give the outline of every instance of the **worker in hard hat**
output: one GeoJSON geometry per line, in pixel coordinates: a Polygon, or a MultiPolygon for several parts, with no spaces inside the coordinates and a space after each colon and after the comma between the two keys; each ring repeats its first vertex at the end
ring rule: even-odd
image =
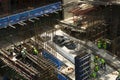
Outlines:
{"type": "Polygon", "coordinates": [[[100,60],[101,64],[102,65],[100,65],[102,69],[106,70],[106,63],[104,59],[102,57],[100,60]]]}
{"type": "Polygon", "coordinates": [[[99,70],[99,66],[96,62],[94,69],[94,70],[97,74],[99,70]]]}
{"type": "Polygon", "coordinates": [[[97,78],[97,73],[94,71],[93,71],[90,76],[93,78],[97,78]]]}
{"type": "Polygon", "coordinates": [[[26,57],[27,51],[25,47],[21,50],[21,52],[22,58],[25,59],[26,57]]]}
{"type": "Polygon", "coordinates": [[[102,41],[100,40],[98,40],[97,43],[98,48],[101,49],[102,47],[102,41]]]}
{"type": "Polygon", "coordinates": [[[108,42],[104,41],[103,46],[104,49],[107,49],[107,43],[108,42]]]}
{"type": "Polygon", "coordinates": [[[100,69],[99,65],[96,63],[94,67],[94,71],[95,73],[94,74],[96,75],[96,79],[99,75],[98,71],[100,70],[100,69]]]}
{"type": "Polygon", "coordinates": [[[37,49],[34,47],[33,50],[34,54],[37,55],[39,53],[37,49]]]}
{"type": "Polygon", "coordinates": [[[99,64],[99,59],[101,59],[97,56],[95,56],[94,61],[95,65],[96,63],[99,64]]]}
{"type": "Polygon", "coordinates": [[[95,55],[94,62],[97,60],[98,60],[98,58],[100,57],[96,56],[95,55]]]}
{"type": "Polygon", "coordinates": [[[116,79],[116,80],[120,80],[120,70],[118,70],[118,75],[116,79]]]}
{"type": "Polygon", "coordinates": [[[98,76],[99,67],[98,64],[96,64],[93,71],[90,76],[93,78],[97,78],[98,76]]]}
{"type": "Polygon", "coordinates": [[[31,46],[32,48],[33,54],[36,55],[39,53],[37,49],[35,48],[37,47],[31,46]]]}

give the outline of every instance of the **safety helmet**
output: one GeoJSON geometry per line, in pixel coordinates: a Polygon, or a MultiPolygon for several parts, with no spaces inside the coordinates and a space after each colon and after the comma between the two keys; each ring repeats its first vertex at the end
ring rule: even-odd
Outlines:
{"type": "Polygon", "coordinates": [[[101,42],[99,39],[97,42],[101,42]]]}
{"type": "Polygon", "coordinates": [[[22,44],[23,44],[23,41],[19,42],[22,44]]]}
{"type": "Polygon", "coordinates": [[[34,46],[30,46],[33,48],[34,48],[34,46]]]}
{"type": "Polygon", "coordinates": [[[98,58],[98,56],[95,56],[95,58],[98,58]]]}
{"type": "Polygon", "coordinates": [[[26,49],[26,47],[22,48],[25,49],[26,49]]]}
{"type": "Polygon", "coordinates": [[[11,49],[14,49],[14,46],[12,44],[11,49]]]}
{"type": "Polygon", "coordinates": [[[95,63],[95,66],[99,65],[97,64],[99,63],[95,63]]]}

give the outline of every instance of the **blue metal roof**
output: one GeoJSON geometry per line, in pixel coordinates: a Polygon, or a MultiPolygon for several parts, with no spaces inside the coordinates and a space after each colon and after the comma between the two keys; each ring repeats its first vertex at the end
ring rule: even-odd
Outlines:
{"type": "Polygon", "coordinates": [[[12,25],[17,23],[21,21],[26,21],[24,20],[30,19],[36,17],[38,17],[42,15],[52,13],[61,9],[61,2],[56,2],[58,3],[54,3],[46,6],[41,7],[31,10],[16,14],[1,18],[0,19],[0,28],[3,28],[9,25],[10,23],[12,25]]]}

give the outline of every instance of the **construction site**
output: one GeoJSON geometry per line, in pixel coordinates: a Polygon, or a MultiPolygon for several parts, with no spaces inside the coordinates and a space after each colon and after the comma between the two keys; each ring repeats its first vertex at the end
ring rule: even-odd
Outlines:
{"type": "Polygon", "coordinates": [[[0,80],[120,80],[120,49],[119,51],[120,45],[120,0],[0,0],[0,80]]]}

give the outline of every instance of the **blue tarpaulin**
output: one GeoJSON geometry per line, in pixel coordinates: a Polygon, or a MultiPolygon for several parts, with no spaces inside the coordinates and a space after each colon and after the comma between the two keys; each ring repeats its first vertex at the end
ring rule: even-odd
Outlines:
{"type": "MultiPolygon", "coordinates": [[[[42,54],[43,56],[53,62],[58,68],[59,70],[63,64],[61,61],[51,54],[44,50],[43,49],[42,54]]],[[[58,73],[58,77],[57,75],[58,80],[69,80],[67,77],[60,73],[58,73]]]]}
{"type": "Polygon", "coordinates": [[[14,24],[20,21],[20,15],[18,14],[14,15],[13,15],[9,17],[9,24],[14,24]]]}
{"type": "Polygon", "coordinates": [[[52,13],[61,9],[61,2],[56,2],[58,3],[54,3],[46,6],[41,7],[31,10],[16,14],[2,18],[0,18],[0,28],[2,28],[8,26],[10,23],[11,25],[15,24],[20,21],[24,21],[30,18],[30,19],[36,17],[38,17],[42,15],[52,13]]]}
{"type": "Polygon", "coordinates": [[[29,15],[29,11],[25,12],[19,14],[20,16],[20,20],[23,21],[28,19],[29,17],[30,19],[29,15]]]}
{"type": "Polygon", "coordinates": [[[58,74],[57,78],[59,79],[57,80],[68,80],[68,78],[61,74],[58,74]]]}
{"type": "Polygon", "coordinates": [[[46,58],[50,60],[52,62],[58,67],[59,70],[60,68],[61,67],[63,63],[61,61],[51,54],[44,50],[43,52],[42,50],[42,55],[46,58]]]}
{"type": "Polygon", "coordinates": [[[8,17],[3,17],[5,18],[1,18],[0,21],[0,27],[6,27],[8,25],[9,21],[8,17]]]}

